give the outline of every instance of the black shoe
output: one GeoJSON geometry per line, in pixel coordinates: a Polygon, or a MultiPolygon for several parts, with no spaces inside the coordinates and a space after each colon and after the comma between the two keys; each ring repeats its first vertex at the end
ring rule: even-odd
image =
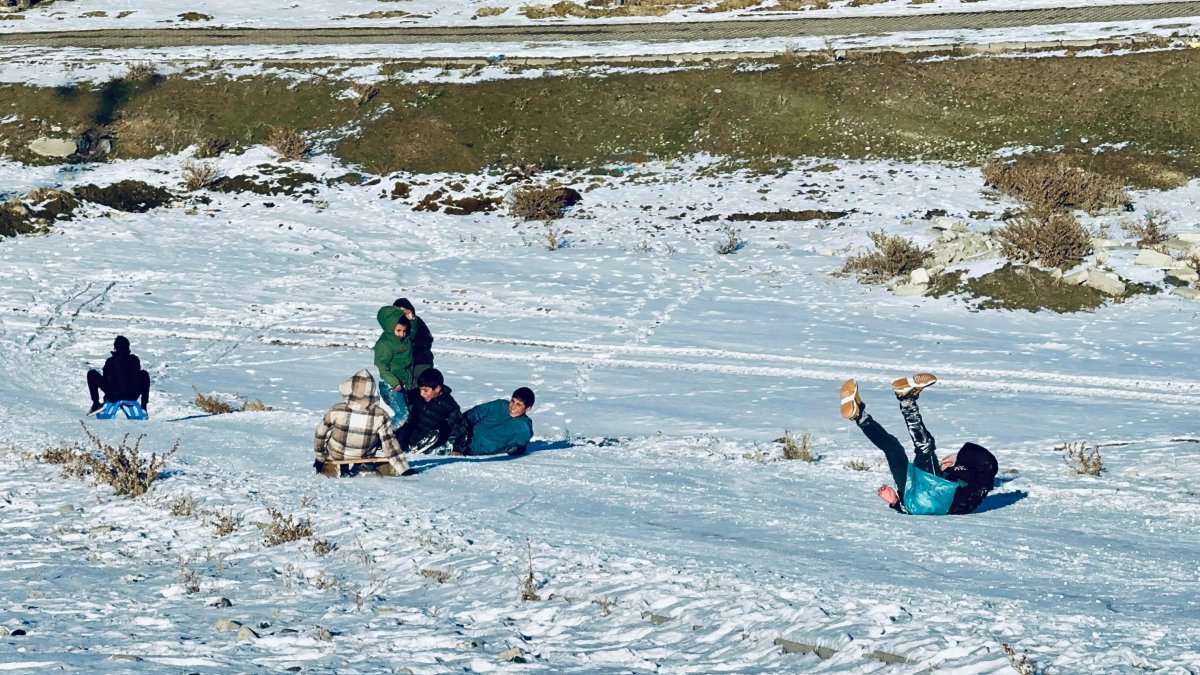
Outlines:
{"type": "Polygon", "coordinates": [[[104,404],[100,402],[92,402],[90,407],[85,416],[90,416],[94,415],[98,412],[104,408],[104,404]]]}
{"type": "Polygon", "coordinates": [[[400,474],[400,476],[405,476],[405,477],[417,475],[420,471],[414,468],[410,468],[400,474]]]}

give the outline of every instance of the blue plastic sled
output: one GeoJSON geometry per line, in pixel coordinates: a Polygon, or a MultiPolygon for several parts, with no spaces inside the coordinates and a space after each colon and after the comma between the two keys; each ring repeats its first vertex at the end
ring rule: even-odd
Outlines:
{"type": "Polygon", "coordinates": [[[96,419],[107,420],[115,418],[119,410],[123,412],[128,419],[135,420],[145,420],[148,418],[146,413],[140,404],[137,401],[125,400],[113,402],[106,402],[104,408],[96,414],[96,419]]]}

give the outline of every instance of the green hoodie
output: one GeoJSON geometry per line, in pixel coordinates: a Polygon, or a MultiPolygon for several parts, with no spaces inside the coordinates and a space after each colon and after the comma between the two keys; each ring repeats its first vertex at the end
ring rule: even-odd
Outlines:
{"type": "Polygon", "coordinates": [[[415,379],[413,373],[411,330],[405,338],[397,338],[394,333],[395,328],[403,314],[399,308],[390,305],[378,309],[377,319],[383,331],[374,347],[374,363],[379,370],[382,381],[388,386],[394,388],[397,383],[402,384],[405,390],[415,388],[415,379]]]}

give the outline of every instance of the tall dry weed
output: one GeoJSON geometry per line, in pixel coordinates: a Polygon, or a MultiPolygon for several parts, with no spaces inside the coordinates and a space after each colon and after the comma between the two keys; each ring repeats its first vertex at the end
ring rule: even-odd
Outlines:
{"type": "Polygon", "coordinates": [[[1024,263],[1039,263],[1046,266],[1067,269],[1078,263],[1093,250],[1091,237],[1072,213],[1068,211],[1043,209],[1026,213],[1010,220],[1006,226],[994,231],[993,235],[999,240],[1003,254],[1011,260],[1024,263]]]}
{"type": "Polygon", "coordinates": [[[1065,160],[1058,159],[1048,162],[1021,160],[1007,162],[991,161],[983,167],[984,184],[1026,203],[1034,211],[1078,208],[1092,215],[1106,209],[1121,207],[1129,203],[1129,198],[1121,182],[1114,178],[1069,165],[1065,160]]]}
{"type": "Polygon", "coordinates": [[[856,274],[864,283],[883,283],[895,277],[908,274],[921,267],[930,254],[929,250],[915,244],[912,240],[899,236],[888,236],[882,230],[868,235],[875,245],[876,250],[848,258],[842,269],[843,273],[856,274]]]}

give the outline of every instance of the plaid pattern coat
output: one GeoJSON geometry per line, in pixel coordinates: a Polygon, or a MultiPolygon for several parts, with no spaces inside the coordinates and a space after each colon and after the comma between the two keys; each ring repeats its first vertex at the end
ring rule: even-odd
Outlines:
{"type": "Polygon", "coordinates": [[[402,450],[391,429],[391,418],[381,405],[374,378],[368,370],[363,369],[339,386],[339,392],[347,397],[347,401],[336,404],[326,412],[316,430],[314,441],[314,450],[318,461],[362,458],[367,457],[396,458],[405,471],[409,467],[402,454],[402,450]]]}

